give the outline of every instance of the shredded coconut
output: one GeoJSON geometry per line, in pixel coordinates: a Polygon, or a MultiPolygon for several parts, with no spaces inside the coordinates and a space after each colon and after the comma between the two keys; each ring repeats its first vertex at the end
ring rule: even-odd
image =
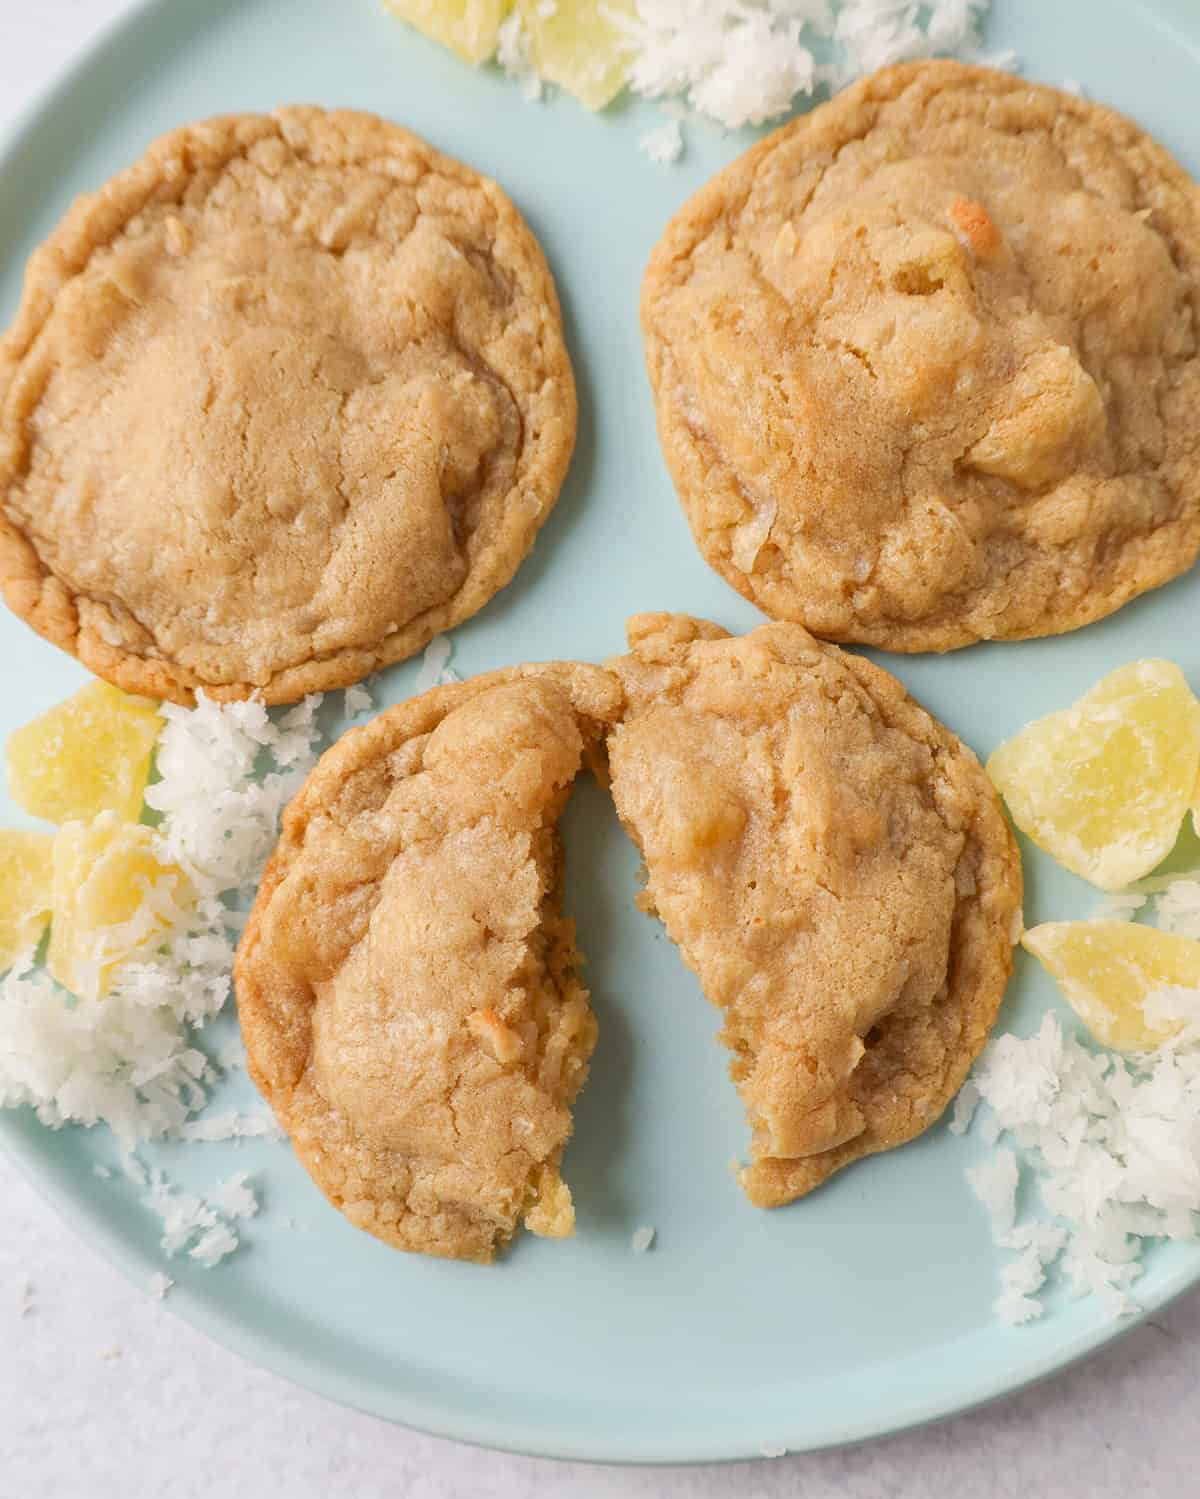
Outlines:
{"type": "MultiPolygon", "coordinates": [[[[890,64],[953,52],[978,62],[985,59],[980,49],[982,24],[991,0],[938,0],[924,8],[907,0],[845,0],[839,8],[833,34],[842,56],[833,73],[834,82],[841,85],[890,64]],[[925,23],[921,23],[921,9],[928,11],[925,23]]],[[[996,65],[1011,65],[1011,55],[986,59],[996,65]]]]}
{"type": "Polygon", "coordinates": [[[1132,921],[1137,912],[1146,905],[1147,896],[1135,893],[1123,892],[1106,895],[1087,917],[1088,921],[1108,921],[1113,920],[1132,921]]]}
{"type": "MultiPolygon", "coordinates": [[[[194,1042],[196,1031],[221,1010],[230,994],[234,946],[262,868],[276,841],[280,811],[314,763],[317,745],[316,696],[273,718],[259,701],[220,705],[201,697],[195,710],[165,704],[156,762],[160,778],[146,793],[146,803],[160,815],[154,850],[162,861],[179,863],[198,896],[193,909],[153,907],[168,923],[159,949],[119,967],[110,994],[98,1000],[74,999],[55,986],[42,970],[13,971],[0,984],[0,1106],[31,1105],[44,1125],[106,1123],[117,1138],[121,1171],[161,1220],[161,1246],[168,1257],[185,1252],[202,1265],[212,1266],[238,1247],[232,1223],[256,1213],[258,1201],[243,1172],[217,1188],[210,1199],[177,1190],[159,1169],[149,1173],[134,1152],[139,1143],[161,1138],[198,1141],[281,1137],[279,1127],[266,1109],[195,1116],[207,1105],[210,1083],[246,1060],[240,1039],[225,1040],[214,1064],[194,1042]]],[[[153,886],[133,922],[148,920],[159,886],[153,886]]],[[[347,712],[371,700],[365,692],[346,699],[347,712]]],[[[157,1276],[151,1294],[164,1295],[171,1281],[157,1276]]],[[[112,1177],[111,1167],[93,1166],[99,1179],[112,1177]]]]}
{"type": "Polygon", "coordinates": [[[693,109],[729,128],[761,123],[786,112],[798,96],[811,94],[816,81],[816,60],[807,40],[831,34],[832,17],[826,0],[761,3],[750,0],[638,0],[636,18],[612,17],[627,31],[632,53],[628,82],[634,91],[652,99],[681,94],[693,109]]]}
{"type": "MultiPolygon", "coordinates": [[[[529,41],[523,26],[520,12],[515,8],[499,27],[496,59],[508,77],[517,82],[524,97],[530,102],[536,102],[541,99],[543,91],[542,83],[533,66],[529,41]]],[[[547,18],[544,12],[538,11],[542,18],[547,18]]]]}
{"type": "MultiPolygon", "coordinates": [[[[631,52],[629,86],[650,99],[681,95],[694,110],[729,128],[760,124],[786,114],[800,98],[810,97],[818,83],[845,84],[890,62],[954,53],[982,62],[981,31],[991,0],[933,0],[922,7],[907,0],[845,0],[838,6],[827,0],[638,0],[634,18],[611,12],[613,21],[625,31],[631,52]]],[[[987,59],[997,65],[1011,64],[1011,57],[987,59]]]]}
{"type": "Polygon", "coordinates": [[[242,1114],[232,1111],[216,1115],[209,1115],[183,1123],[173,1133],[173,1137],[188,1141],[218,1142],[236,1139],[251,1138],[281,1139],[284,1135],[276,1120],[265,1109],[251,1114],[242,1114]]]}
{"type": "Polygon", "coordinates": [[[345,689],[343,693],[343,716],[349,719],[353,719],[370,711],[374,706],[374,701],[370,692],[363,683],[359,683],[345,689]]]}
{"type": "MultiPolygon", "coordinates": [[[[160,949],[117,969],[110,994],[96,1000],[71,1000],[40,970],[9,974],[0,984],[0,1106],[31,1105],[44,1125],[108,1123],[127,1157],[137,1142],[167,1136],[188,1137],[187,1120],[204,1106],[213,1071],[191,1033],[222,1009],[231,990],[231,969],[240,916],[233,907],[248,905],[277,835],[279,813],[315,760],[317,698],[312,697],[273,720],[259,701],[220,705],[201,696],[195,710],[165,703],[156,761],[160,779],[146,791],[146,802],[161,818],[155,837],[158,857],[181,867],[198,895],[193,910],[173,910],[160,949]]],[[[269,1133],[265,1125],[233,1133],[269,1133]]]]}
{"type": "Polygon", "coordinates": [[[448,637],[442,635],[433,637],[424,651],[414,690],[419,694],[439,685],[445,685],[462,680],[449,666],[453,647],[448,637]]]}
{"type": "Polygon", "coordinates": [[[239,1034],[234,1034],[225,1039],[219,1046],[214,1061],[223,1073],[245,1069],[247,1060],[245,1048],[239,1034]]]}
{"type": "Polygon", "coordinates": [[[147,1292],[155,1300],[162,1301],[173,1287],[175,1283],[172,1278],[161,1272],[154,1272],[148,1277],[146,1285],[147,1292]]]}
{"type": "Polygon", "coordinates": [[[1051,1265],[1076,1294],[1095,1294],[1114,1317],[1137,1310],[1130,1288],[1142,1273],[1141,1257],[1150,1240],[1195,1240],[1200,1210],[1200,992],[1174,990],[1154,995],[1145,1007],[1149,1017],[1183,1022],[1180,1033],[1154,1053],[1132,1057],[1093,1051],[1048,1013],[1034,1037],[1000,1036],[987,1046],[973,1074],[973,1084],[987,1109],[984,1139],[1008,1135],[1031,1175],[1045,1215],[1029,1218],[1017,1210],[1018,1162],[1011,1148],[1003,1147],[967,1175],[992,1214],[994,1235],[999,1245],[1017,1254],[1004,1268],[996,1312],[1003,1319],[1017,1324],[1042,1315],[1040,1296],[1051,1265]]]}
{"type": "Polygon", "coordinates": [[[767,1459],[773,1459],[785,1457],[787,1453],[786,1447],[780,1446],[763,1445],[759,1450],[760,1456],[767,1459]]]}
{"type": "MultiPolygon", "coordinates": [[[[982,28],[991,0],[855,0],[638,0],[633,13],[609,8],[605,16],[620,34],[629,58],[627,83],[633,92],[654,100],[683,99],[692,110],[731,130],[780,118],[822,84],[840,86],[889,63],[950,53],[1000,67],[1013,65],[1012,54],[988,57],[980,50],[982,28]]],[[[515,8],[499,27],[496,60],[531,101],[543,95],[520,10],[515,8]]],[[[640,146],[654,161],[673,162],[681,156],[682,139],[662,127],[641,137],[640,146]]],[[[543,19],[555,14],[554,0],[540,0],[536,13],[543,19]]],[[[593,70],[602,74],[610,61],[597,56],[593,70]]]]}
{"type": "Polygon", "coordinates": [[[197,1260],[203,1267],[211,1269],[224,1258],[233,1253],[239,1247],[239,1239],[236,1233],[224,1223],[219,1223],[204,1232],[188,1252],[190,1258],[197,1260]]]}
{"type": "Polygon", "coordinates": [[[1164,931],[1200,941],[1200,871],[1190,870],[1169,875],[1152,877],[1138,882],[1127,890],[1107,895],[1089,916],[1088,920],[1131,920],[1140,913],[1146,915],[1153,925],[1164,931]]]}
{"type": "Polygon", "coordinates": [[[1019,1176],[1016,1158],[1011,1149],[1001,1148],[988,1160],[968,1170],[967,1177],[976,1194],[988,1209],[991,1215],[993,1235],[1000,1240],[1012,1230],[1016,1221],[1016,1194],[1019,1176]]]}
{"type": "Polygon", "coordinates": [[[245,1219],[256,1215],[259,1210],[259,1201],[254,1191],[248,1184],[248,1173],[241,1171],[219,1185],[209,1198],[210,1203],[228,1219],[245,1219]]]}
{"type": "Polygon", "coordinates": [[[1200,939],[1200,874],[1172,877],[1152,898],[1154,903],[1153,918],[1156,925],[1167,932],[1193,939],[1200,939]]]}
{"type": "Polygon", "coordinates": [[[160,1219],[162,1230],[160,1244],[165,1256],[172,1258],[184,1252],[209,1269],[238,1248],[239,1238],[231,1222],[252,1216],[258,1212],[257,1196],[247,1184],[247,1173],[239,1173],[220,1185],[209,1198],[177,1190],[160,1169],[151,1173],[150,1188],[143,1200],[160,1219]]]}
{"type": "Polygon", "coordinates": [[[634,1253],[645,1253],[653,1246],[656,1236],[656,1229],[651,1226],[641,1226],[634,1231],[631,1240],[631,1247],[634,1253]]]}
{"type": "Polygon", "coordinates": [[[647,131],[639,138],[639,146],[651,161],[661,164],[672,164],[680,159],[684,150],[684,143],[681,125],[677,119],[667,119],[662,124],[647,131]]]}

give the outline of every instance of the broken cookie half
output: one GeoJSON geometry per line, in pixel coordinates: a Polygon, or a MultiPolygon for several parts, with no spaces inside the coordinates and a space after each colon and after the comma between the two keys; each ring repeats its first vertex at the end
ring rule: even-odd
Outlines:
{"type": "Polygon", "coordinates": [[[720,1037],[732,1052],[731,1070],[752,1124],[751,1160],[739,1177],[751,1202],[768,1208],[798,1198],[852,1160],[911,1140],[940,1116],[984,1044],[1002,999],[1020,926],[1022,885],[1019,857],[994,791],[974,755],[917,704],[893,676],[788,624],[767,624],[740,639],[688,617],[650,614],[629,622],[630,654],[607,664],[623,681],[626,705],[608,740],[612,791],[621,820],[642,851],[648,876],[643,903],[657,913],[725,1023],[720,1037]]]}
{"type": "Polygon", "coordinates": [[[325,755],[288,811],[238,954],[234,977],[250,1070],[320,1189],[358,1226],[404,1250],[488,1262],[521,1226],[557,1238],[573,1232],[574,1210],[558,1166],[571,1129],[570,1107],[585,1079],[597,1029],[578,970],[573,923],[560,913],[561,853],[555,824],[581,765],[617,714],[620,686],[595,666],[545,665],[494,673],[401,703],[343,739],[325,755]]]}

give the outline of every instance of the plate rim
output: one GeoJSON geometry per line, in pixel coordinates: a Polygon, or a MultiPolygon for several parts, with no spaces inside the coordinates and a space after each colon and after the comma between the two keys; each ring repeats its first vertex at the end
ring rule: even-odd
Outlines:
{"type": "MultiPolygon", "coordinates": [[[[283,1341],[223,1311],[219,1297],[199,1295],[180,1283],[164,1302],[164,1309],[241,1359],[335,1404],[420,1433],[514,1455],[597,1464],[646,1467],[711,1465],[768,1459],[760,1446],[736,1447],[718,1435],[711,1450],[698,1449],[694,1433],[685,1448],[666,1447],[656,1438],[651,1451],[610,1432],[566,1431],[492,1420],[432,1401],[426,1403],[399,1387],[385,1393],[368,1380],[358,1381],[339,1366],[290,1351],[283,1341]]],[[[1117,1321],[1108,1319],[1065,1339],[1054,1350],[1026,1363],[1015,1380],[1007,1363],[951,1397],[944,1392],[917,1397],[881,1422],[876,1414],[841,1420],[819,1437],[805,1436],[782,1455],[793,1456],[861,1445],[964,1416],[1025,1391],[1075,1367],[1100,1349],[1115,1345],[1183,1295],[1200,1288],[1200,1256],[1166,1274],[1154,1290],[1140,1297],[1138,1311],[1117,1321]]],[[[108,1218],[90,1212],[84,1200],[38,1158],[59,1132],[38,1124],[30,1108],[0,1112],[0,1147],[35,1193],[56,1211],[69,1229],[136,1289],[145,1289],[145,1276],[157,1269],[130,1239],[112,1228],[108,1218]],[[42,1133],[30,1141],[27,1120],[42,1133]]],[[[206,9],[206,0],[135,0],[97,30],[80,51],[53,71],[0,134],[0,175],[10,169],[10,159],[34,136],[55,105],[156,12],[206,9]]],[[[1192,0],[1124,0],[1150,24],[1167,27],[1200,57],[1200,15],[1192,0]]]]}
{"type": "MultiPolygon", "coordinates": [[[[486,1416],[447,1413],[433,1402],[422,1409],[408,1392],[393,1392],[390,1400],[367,1380],[360,1383],[339,1367],[301,1355],[290,1368],[281,1341],[248,1329],[215,1298],[195,1294],[190,1287],[178,1283],[162,1301],[165,1309],[242,1359],[334,1403],[427,1435],[514,1455],[588,1463],[638,1467],[693,1466],[765,1459],[763,1448],[752,1443],[734,1450],[718,1436],[711,1450],[696,1451],[694,1435],[686,1449],[656,1446],[651,1453],[635,1443],[623,1446],[608,1433],[575,1432],[568,1441],[561,1431],[550,1437],[542,1428],[490,1421],[486,1416]]],[[[883,1424],[871,1416],[849,1417],[820,1437],[785,1447],[787,1457],[866,1444],[966,1415],[1023,1392],[1079,1364],[1101,1348],[1114,1346],[1181,1296],[1200,1287],[1200,1257],[1168,1274],[1156,1289],[1140,1299],[1137,1313],[1101,1323],[1067,1340],[1054,1351],[1028,1364],[1015,1382],[1006,1364],[975,1381],[962,1399],[948,1405],[943,1394],[918,1397],[883,1424]]],[[[24,1139],[16,1117],[0,1112],[0,1146],[38,1196],[54,1208],[74,1234],[91,1246],[135,1288],[145,1289],[145,1277],[164,1266],[150,1262],[103,1217],[91,1215],[80,1199],[37,1165],[38,1150],[24,1139]]]]}

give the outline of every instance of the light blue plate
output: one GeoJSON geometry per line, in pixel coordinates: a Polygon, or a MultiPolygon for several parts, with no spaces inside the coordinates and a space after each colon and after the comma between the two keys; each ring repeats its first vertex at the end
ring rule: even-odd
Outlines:
{"type": "MultiPolygon", "coordinates": [[[[249,1247],[212,1273],[176,1261],[169,1307],[247,1356],[336,1399],[434,1432],[527,1452],[609,1460],[706,1460],[853,1441],[955,1412],[1055,1370],[1118,1332],[1092,1302],[1056,1302],[1044,1321],[1019,1331],[996,1326],[990,1314],[998,1267],[984,1215],[962,1178],[979,1145],[936,1128],[910,1147],[849,1169],[808,1201],[768,1214],[747,1205],[728,1166],[748,1137],[707,1005],[658,927],[633,909],[637,860],[600,792],[585,784],[566,813],[570,890],[602,1033],[565,1166],[579,1207],[579,1237],[561,1245],[524,1237],[506,1262],[488,1270],[400,1255],[353,1229],[323,1201],[282,1144],[177,1148],[156,1153],[179,1179],[204,1187],[234,1169],[252,1169],[264,1186],[266,1212],[248,1228],[249,1247]],[[658,1228],[653,1252],[633,1255],[629,1235],[642,1223],[658,1228]]],[[[400,121],[503,183],[541,237],[561,289],[582,398],[579,449],[562,499],[516,582],[455,636],[455,665],[464,675],[548,655],[598,659],[622,647],[625,615],[646,607],[687,610],[744,630],[760,618],[699,560],[659,455],[635,313],[641,268],[669,213],[747,140],[691,129],[686,163],[671,170],[650,164],[635,144],[657,113],[627,105],[593,118],[568,99],[533,108],[500,76],[473,73],[361,0],[173,0],[144,8],[59,85],[8,148],[0,178],[0,315],[12,313],[24,258],[79,191],[97,185],[169,127],[202,116],[300,101],[367,108],[400,121]]],[[[1065,704],[1115,665],[1146,654],[1173,655],[1200,685],[1199,574],[1063,639],[885,663],[983,755],[1029,718],[1065,704]]],[[[1189,0],[996,0],[990,45],[1016,48],[1031,75],[1057,84],[1069,78],[1136,116],[1196,170],[1195,100],[1200,90],[1200,15],[1189,0]]],[[[87,1239],[138,1281],[162,1267],[154,1224],[127,1183],[97,1179],[90,1166],[113,1155],[103,1132],[49,1132],[22,1112],[0,1118],[0,1139],[87,1239]]],[[[6,732],[77,687],[83,671],[0,610],[0,730],[6,732]]],[[[1086,914],[1095,894],[1027,849],[1029,922],[1086,914]]],[[[1200,1279],[1200,1251],[1155,1250],[1137,1293],[1150,1310],[1200,1279]]],[[[1052,987],[1022,955],[1002,1024],[1027,1031],[1056,1000],[1052,987]]],[[[382,679],[386,702],[413,691],[412,663],[382,679]]]]}

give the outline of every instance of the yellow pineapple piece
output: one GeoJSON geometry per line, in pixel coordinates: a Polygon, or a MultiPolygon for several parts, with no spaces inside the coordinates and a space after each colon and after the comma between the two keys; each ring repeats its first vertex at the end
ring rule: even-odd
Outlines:
{"type": "Polygon", "coordinates": [[[1126,921],[1099,920],[1043,924],[1025,933],[1021,943],[1053,974],[1064,996],[1095,1037],[1105,1046],[1125,1051],[1152,1050],[1182,1029],[1182,1022],[1154,1023],[1142,1010],[1146,998],[1165,989],[1200,990],[1200,942],[1126,921]]]}
{"type": "Polygon", "coordinates": [[[1109,891],[1118,890],[1152,870],[1173,849],[1200,775],[1200,706],[1178,667],[1165,660],[1143,660],[1114,671],[1070,708],[1031,723],[994,753],[986,766],[1019,828],[1072,872],[1109,891]]]}
{"type": "Polygon", "coordinates": [[[135,822],[140,815],[151,758],[162,721],[155,705],[149,699],[128,695],[102,681],[95,681],[9,736],[7,747],[8,783],[13,800],[29,813],[60,824],[72,821],[89,822],[104,810],[135,822]]]}
{"type": "Polygon", "coordinates": [[[542,78],[560,85],[592,110],[600,110],[612,100],[625,83],[632,54],[626,43],[627,33],[611,17],[615,14],[634,15],[634,0],[517,0],[522,23],[529,40],[531,57],[535,69],[542,78]]]}
{"type": "Polygon", "coordinates": [[[155,853],[155,833],[145,825],[123,822],[111,811],[102,813],[90,823],[70,822],[60,829],[53,846],[53,918],[46,966],[54,979],[80,998],[96,998],[108,991],[115,968],[134,955],[144,956],[160,942],[176,918],[195,898],[190,882],[177,865],[160,863],[155,853]]]}
{"type": "Polygon", "coordinates": [[[39,943],[50,914],[51,904],[53,836],[46,834],[0,828],[0,972],[8,970],[20,958],[30,955],[39,943]]]}
{"type": "Polygon", "coordinates": [[[450,49],[466,62],[474,66],[484,63],[495,54],[499,27],[512,8],[513,0],[384,0],[388,9],[434,41],[450,49]]]}

